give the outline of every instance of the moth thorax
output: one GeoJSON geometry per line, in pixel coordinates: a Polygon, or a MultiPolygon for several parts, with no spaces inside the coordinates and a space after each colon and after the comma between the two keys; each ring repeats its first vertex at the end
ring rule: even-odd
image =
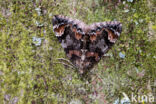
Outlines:
{"type": "Polygon", "coordinates": [[[82,54],[81,59],[83,62],[85,60],[85,56],[86,55],[82,54]]]}
{"type": "Polygon", "coordinates": [[[81,49],[82,55],[81,56],[81,60],[84,61],[86,57],[85,55],[86,55],[87,50],[81,49]]]}

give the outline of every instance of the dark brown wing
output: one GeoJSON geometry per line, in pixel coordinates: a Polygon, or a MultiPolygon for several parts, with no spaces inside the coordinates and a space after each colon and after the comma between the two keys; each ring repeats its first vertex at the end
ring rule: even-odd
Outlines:
{"type": "Polygon", "coordinates": [[[89,41],[87,46],[88,53],[87,51],[86,56],[90,57],[93,56],[94,56],[96,62],[97,61],[102,57],[112,46],[116,41],[120,35],[120,34],[122,30],[122,24],[118,22],[114,21],[115,22],[105,22],[92,24],[90,27],[90,31],[88,32],[89,38],[90,36],[89,41]],[[95,53],[93,54],[91,56],[91,53],[95,53]],[[100,57],[97,57],[98,56],[100,57]]]}
{"type": "Polygon", "coordinates": [[[83,22],[77,20],[73,20],[70,18],[62,16],[58,15],[60,16],[54,16],[52,22],[53,20],[53,30],[55,34],[65,51],[67,55],[72,62],[73,63],[76,65],[76,60],[79,60],[81,58],[81,54],[82,54],[81,50],[83,46],[82,38],[84,34],[84,31],[83,33],[82,28],[80,24],[83,22]]]}

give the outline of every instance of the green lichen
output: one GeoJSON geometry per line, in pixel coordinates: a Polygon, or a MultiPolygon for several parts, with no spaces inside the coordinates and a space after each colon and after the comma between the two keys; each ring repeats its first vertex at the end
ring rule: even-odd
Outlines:
{"type": "Polygon", "coordinates": [[[32,1],[18,0],[7,0],[3,1],[0,1],[0,102],[3,104],[56,104],[68,104],[72,102],[99,104],[106,102],[109,104],[113,102],[117,99],[123,97],[123,92],[130,96],[133,93],[143,95],[151,93],[154,94],[155,88],[154,84],[156,73],[156,52],[155,29],[156,25],[155,0],[134,0],[130,2],[123,0],[119,3],[113,1],[109,2],[102,0],[41,0],[32,1]],[[68,62],[59,60],[59,58],[67,59],[61,46],[54,35],[52,28],[52,16],[56,14],[60,14],[79,19],[89,24],[96,22],[119,20],[123,25],[123,31],[119,40],[103,59],[93,68],[90,80],[84,79],[82,80],[81,76],[75,71],[76,69],[69,66],[68,62]],[[37,38],[41,40],[38,44],[32,40],[33,38],[37,38]],[[126,56],[124,58],[120,57],[119,53],[120,53],[126,56]]]}

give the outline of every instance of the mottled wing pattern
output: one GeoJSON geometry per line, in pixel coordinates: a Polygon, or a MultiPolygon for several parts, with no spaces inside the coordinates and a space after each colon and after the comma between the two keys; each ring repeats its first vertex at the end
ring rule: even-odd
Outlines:
{"type": "Polygon", "coordinates": [[[63,16],[59,15],[53,17],[53,30],[58,39],[65,51],[67,55],[71,61],[81,72],[82,73],[92,68],[95,63],[99,62],[99,61],[104,54],[109,50],[116,41],[120,35],[121,31],[122,31],[122,27],[121,23],[115,21],[113,22],[107,22],[95,23],[89,26],[82,22],[78,20],[74,20],[70,18],[63,16]]]}
{"type": "Polygon", "coordinates": [[[53,17],[53,30],[55,34],[65,51],[67,55],[67,56],[72,62],[76,67],[80,67],[75,63],[77,63],[76,61],[81,59],[82,51],[81,53],[82,46],[83,48],[83,43],[81,39],[84,34],[84,31],[83,33],[82,29],[85,24],[84,25],[81,21],[77,20],[74,20],[70,18],[63,16],[57,15],[53,17]]]}
{"type": "Polygon", "coordinates": [[[113,22],[107,22],[95,23],[89,26],[88,27],[86,32],[85,35],[87,38],[85,46],[85,51],[86,49],[85,56],[85,60],[83,61],[81,60],[82,64],[83,62],[84,64],[82,68],[84,72],[87,69],[89,69],[93,67],[101,58],[112,46],[116,41],[120,35],[121,31],[122,31],[122,27],[121,23],[115,21],[113,22]]]}
{"type": "Polygon", "coordinates": [[[89,26],[90,27],[88,33],[89,37],[88,48],[87,46],[88,54],[88,56],[90,56],[89,54],[92,53],[97,54],[95,55],[100,57],[95,57],[96,59],[94,60],[97,60],[103,56],[112,46],[116,41],[120,35],[120,34],[122,30],[122,24],[116,21],[112,22],[107,22],[95,23],[89,26]]]}

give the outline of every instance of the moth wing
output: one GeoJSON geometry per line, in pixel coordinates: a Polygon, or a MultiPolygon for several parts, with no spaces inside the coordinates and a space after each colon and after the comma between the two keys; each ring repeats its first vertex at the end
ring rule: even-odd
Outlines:
{"type": "Polygon", "coordinates": [[[89,37],[88,47],[88,51],[87,56],[89,57],[94,56],[95,60],[97,60],[98,61],[113,45],[117,40],[119,37],[121,33],[122,29],[122,24],[119,22],[115,21],[113,22],[109,22],[95,23],[90,26],[89,36],[90,38],[89,37]],[[93,54],[91,56],[91,53],[95,53],[93,54]]]}
{"type": "Polygon", "coordinates": [[[64,49],[66,53],[68,58],[72,61],[72,63],[76,64],[76,60],[79,59],[80,59],[82,53],[81,52],[82,46],[83,48],[83,43],[81,39],[83,34],[82,29],[79,25],[79,21],[80,23],[82,22],[78,20],[74,20],[70,18],[63,16],[59,15],[55,15],[57,16],[54,16],[52,21],[53,23],[53,30],[56,36],[64,49]]]}

